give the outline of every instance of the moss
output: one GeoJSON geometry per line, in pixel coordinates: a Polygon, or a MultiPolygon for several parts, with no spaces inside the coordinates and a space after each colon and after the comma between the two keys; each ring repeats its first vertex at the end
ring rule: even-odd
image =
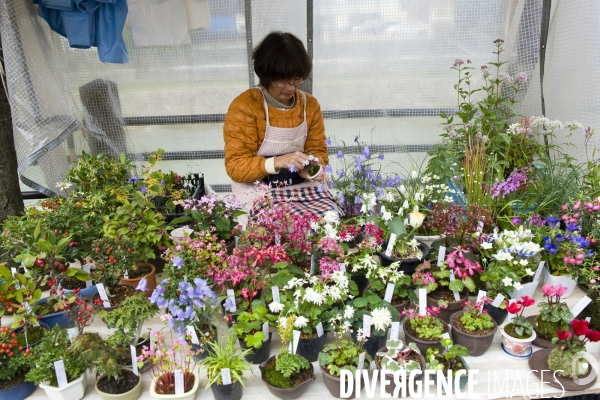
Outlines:
{"type": "Polygon", "coordinates": [[[537,335],[538,336],[546,340],[551,341],[556,335],[557,330],[561,331],[565,331],[569,330],[568,325],[560,322],[555,322],[545,321],[538,315],[532,324],[537,335]]]}
{"type": "Polygon", "coordinates": [[[596,298],[579,314],[578,319],[584,319],[589,316],[591,319],[589,328],[596,330],[600,330],[600,298],[596,298]]]}
{"type": "Polygon", "coordinates": [[[525,339],[529,338],[533,335],[531,334],[527,334],[525,333],[522,335],[517,334],[515,330],[515,325],[512,323],[507,324],[504,329],[506,333],[515,338],[521,339],[525,339]]]}
{"type": "Polygon", "coordinates": [[[275,368],[274,363],[273,366],[268,366],[264,371],[264,375],[266,380],[273,386],[280,388],[289,388],[293,387],[292,383],[291,383],[290,379],[286,378],[279,372],[275,368]]]}
{"type": "MultiPolygon", "coordinates": [[[[552,371],[556,371],[557,375],[570,378],[573,378],[573,371],[572,367],[573,361],[573,354],[568,351],[563,351],[558,347],[553,349],[550,353],[548,357],[548,363],[549,367],[552,371]]],[[[582,369],[584,368],[582,364],[584,363],[585,359],[577,360],[577,369],[582,369]]],[[[578,376],[583,376],[587,373],[587,369],[585,369],[585,372],[578,373],[578,376]]]]}

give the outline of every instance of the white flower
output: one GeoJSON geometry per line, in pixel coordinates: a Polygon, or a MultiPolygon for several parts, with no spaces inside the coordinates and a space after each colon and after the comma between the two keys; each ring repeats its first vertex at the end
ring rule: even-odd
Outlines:
{"type": "Polygon", "coordinates": [[[72,186],[72,184],[68,182],[57,182],[56,188],[59,188],[64,191],[72,186]]]}
{"type": "Polygon", "coordinates": [[[312,230],[316,231],[318,230],[320,226],[318,222],[314,221],[311,221],[310,223],[311,229],[314,229],[312,230]]]}
{"type": "Polygon", "coordinates": [[[399,190],[401,194],[405,195],[407,192],[406,187],[404,185],[400,185],[399,190]]]}
{"type": "Polygon", "coordinates": [[[584,129],[583,125],[576,121],[571,121],[573,122],[566,122],[565,126],[571,130],[582,130],[584,129]]]}
{"type": "Polygon", "coordinates": [[[391,192],[387,192],[386,195],[386,200],[392,202],[395,200],[394,196],[391,192]]]}
{"type": "Polygon", "coordinates": [[[413,170],[412,172],[411,170],[411,176],[414,180],[415,179],[418,177],[418,173],[417,172],[413,170]]]}
{"type": "Polygon", "coordinates": [[[449,196],[445,196],[444,198],[444,202],[450,203],[453,202],[453,198],[449,196]]]}
{"type": "Polygon", "coordinates": [[[524,259],[520,259],[522,260],[519,260],[519,264],[522,266],[524,266],[528,265],[528,261],[524,259]]]}
{"type": "Polygon", "coordinates": [[[269,308],[272,313],[279,313],[283,310],[284,306],[284,305],[278,302],[274,301],[273,302],[269,304],[269,308]]]}
{"type": "Polygon", "coordinates": [[[353,307],[349,305],[347,305],[344,311],[344,318],[347,319],[352,319],[354,316],[355,311],[353,307]]]}
{"type": "Polygon", "coordinates": [[[527,275],[532,276],[536,273],[529,268],[525,268],[527,269],[525,271],[527,275]]]}
{"type": "Polygon", "coordinates": [[[325,302],[325,297],[321,293],[317,293],[313,288],[309,288],[305,290],[304,300],[306,301],[320,306],[321,305],[325,302]]]}
{"type": "Polygon", "coordinates": [[[382,307],[374,310],[371,314],[371,319],[372,323],[377,330],[386,330],[390,326],[392,322],[392,317],[390,312],[386,307],[382,307]]]}
{"type": "Polygon", "coordinates": [[[513,287],[516,289],[514,290],[518,290],[522,289],[522,286],[520,282],[515,282],[513,285],[513,287]]]}
{"type": "Polygon", "coordinates": [[[481,247],[484,249],[488,250],[492,248],[493,246],[493,244],[489,242],[483,242],[482,244],[481,242],[481,247]]]}
{"type": "Polygon", "coordinates": [[[391,220],[392,219],[392,215],[391,212],[387,211],[384,205],[383,207],[382,205],[381,209],[382,219],[385,221],[391,220]]]}
{"type": "Polygon", "coordinates": [[[512,279],[509,277],[505,277],[502,281],[505,286],[512,286],[512,279]]]}
{"type": "Polygon", "coordinates": [[[337,212],[331,211],[327,211],[323,216],[323,220],[327,223],[333,225],[337,225],[339,221],[339,216],[337,212]]]}
{"type": "Polygon", "coordinates": [[[299,328],[304,328],[307,324],[309,321],[306,317],[302,316],[299,317],[298,316],[294,323],[294,327],[299,328]]]}
{"type": "Polygon", "coordinates": [[[420,193],[415,193],[415,197],[414,195],[416,201],[420,201],[424,200],[424,194],[420,193]]]}
{"type": "Polygon", "coordinates": [[[424,214],[420,212],[412,211],[414,212],[409,213],[409,225],[414,228],[418,228],[422,225],[425,218],[424,214]]]}
{"type": "Polygon", "coordinates": [[[287,318],[285,317],[280,317],[278,323],[279,321],[279,325],[282,329],[286,329],[287,323],[287,318]]]}
{"type": "Polygon", "coordinates": [[[359,342],[366,339],[363,331],[362,328],[359,328],[357,331],[357,341],[359,342]]]}

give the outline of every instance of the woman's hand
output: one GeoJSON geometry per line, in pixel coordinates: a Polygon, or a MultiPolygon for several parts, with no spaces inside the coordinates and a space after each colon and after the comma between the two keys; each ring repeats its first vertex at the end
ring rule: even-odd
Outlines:
{"type": "Polygon", "coordinates": [[[305,167],[304,163],[308,160],[308,156],[301,152],[297,151],[297,152],[285,154],[285,155],[275,157],[274,163],[275,169],[279,170],[284,168],[291,169],[291,166],[294,165],[299,174],[305,167]]]}

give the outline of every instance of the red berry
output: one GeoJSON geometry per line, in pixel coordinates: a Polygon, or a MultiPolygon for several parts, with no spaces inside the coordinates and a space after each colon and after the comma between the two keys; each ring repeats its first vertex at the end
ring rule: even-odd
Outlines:
{"type": "Polygon", "coordinates": [[[43,258],[36,258],[34,264],[39,267],[42,267],[46,265],[46,260],[43,258]]]}

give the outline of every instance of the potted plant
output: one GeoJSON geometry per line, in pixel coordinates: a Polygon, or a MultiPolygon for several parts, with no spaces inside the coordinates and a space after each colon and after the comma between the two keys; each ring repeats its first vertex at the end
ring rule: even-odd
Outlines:
{"type": "Polygon", "coordinates": [[[263,327],[266,322],[266,324],[277,319],[275,315],[270,314],[263,300],[253,300],[247,310],[240,312],[233,327],[233,331],[239,340],[241,348],[245,350],[249,348],[250,352],[244,352],[247,361],[253,364],[259,364],[263,362],[270,356],[271,344],[271,331],[266,336],[263,327]]]}
{"type": "MultiPolygon", "coordinates": [[[[461,225],[461,221],[466,219],[466,211],[464,207],[454,202],[449,202],[445,200],[434,204],[433,207],[418,230],[415,239],[424,243],[431,248],[434,243],[445,239],[444,244],[447,248],[450,245],[449,241],[460,233],[461,225]]],[[[440,189],[451,190],[444,184],[440,184],[440,189]]]]}
{"type": "Polygon", "coordinates": [[[0,327],[0,396],[4,399],[23,399],[28,397],[35,389],[35,385],[31,382],[24,381],[27,371],[26,358],[32,350],[28,347],[24,347],[19,345],[16,338],[16,334],[10,329],[5,327],[0,327]]]}
{"type": "MultiPolygon", "coordinates": [[[[395,239],[391,245],[391,252],[389,256],[383,251],[378,252],[381,262],[383,266],[390,266],[392,263],[399,262],[399,269],[403,271],[406,275],[412,275],[419,264],[429,256],[430,248],[423,243],[419,243],[414,237],[417,230],[422,224],[425,217],[423,213],[417,211],[413,211],[408,214],[407,223],[396,217],[392,217],[387,221],[386,225],[389,229],[388,242],[391,240],[391,234],[395,234],[395,239]],[[407,230],[407,224],[410,228],[410,231],[407,230]]],[[[389,242],[386,246],[390,246],[389,242]]]]}
{"type": "Polygon", "coordinates": [[[561,302],[561,296],[568,290],[567,287],[560,285],[553,286],[549,284],[542,285],[542,291],[547,298],[547,302],[539,302],[540,313],[536,316],[529,316],[528,319],[531,323],[536,333],[536,339],[533,344],[546,348],[556,347],[552,344],[552,340],[556,335],[556,331],[564,331],[569,329],[569,324],[573,317],[566,302],[561,302]]]}
{"type": "Polygon", "coordinates": [[[250,364],[246,359],[252,350],[248,349],[241,351],[235,347],[236,341],[236,336],[232,335],[227,335],[220,343],[216,342],[212,342],[208,343],[210,351],[208,356],[201,361],[200,366],[206,370],[207,376],[206,388],[211,387],[215,400],[239,400],[242,396],[242,391],[244,387],[244,373],[251,370],[250,364]],[[224,383],[222,369],[227,369],[229,373],[230,383],[224,383]]]}
{"type": "MultiPolygon", "coordinates": [[[[427,369],[437,371],[441,371],[443,376],[447,378],[448,386],[450,390],[449,392],[452,393],[459,389],[463,392],[468,380],[468,374],[460,375],[458,383],[456,380],[457,373],[461,370],[468,370],[468,366],[463,357],[468,356],[468,349],[460,345],[454,345],[451,339],[442,339],[441,343],[446,349],[443,353],[437,348],[427,348],[426,358],[428,364],[427,369]],[[449,375],[449,371],[452,371],[452,376],[449,375]]],[[[442,383],[442,390],[447,395],[446,387],[442,383]]]]}
{"type": "Polygon", "coordinates": [[[462,311],[458,311],[451,316],[450,321],[452,328],[452,336],[454,343],[465,347],[468,351],[468,356],[477,357],[483,355],[491,345],[495,334],[497,330],[497,325],[493,319],[488,315],[483,306],[487,302],[491,302],[489,298],[484,298],[482,301],[478,302],[472,307],[468,299],[462,305],[466,308],[462,311]]]}
{"type": "Polygon", "coordinates": [[[525,296],[521,299],[506,306],[507,311],[515,316],[510,322],[500,327],[502,335],[502,349],[510,355],[528,358],[531,353],[531,344],[536,337],[536,333],[532,325],[523,315],[524,309],[534,304],[535,300],[525,296]]]}
{"type": "Polygon", "coordinates": [[[442,350],[443,346],[441,345],[442,335],[449,330],[447,324],[437,317],[439,310],[437,307],[427,307],[423,316],[417,312],[418,308],[412,309],[407,309],[400,315],[408,317],[404,320],[403,329],[407,343],[415,343],[421,352],[425,353],[428,347],[435,347],[442,350]]]}
{"type": "Polygon", "coordinates": [[[49,398],[55,400],[76,400],[80,399],[84,396],[86,384],[86,376],[85,372],[89,365],[86,365],[85,361],[80,353],[71,349],[68,335],[66,330],[58,326],[54,326],[43,338],[40,344],[31,349],[31,353],[26,358],[29,371],[26,376],[26,380],[38,384],[46,393],[49,398]],[[63,360],[67,383],[64,387],[59,387],[55,369],[55,361],[63,360]]]}
{"type": "MultiPolygon", "coordinates": [[[[322,352],[319,353],[318,360],[325,384],[332,396],[337,398],[341,398],[341,386],[340,375],[342,370],[349,370],[354,377],[359,366],[360,358],[366,338],[362,333],[362,329],[358,330],[356,340],[350,341],[344,338],[344,334],[351,330],[351,326],[349,322],[343,320],[342,316],[338,315],[331,320],[336,343],[326,345],[322,352]]],[[[368,366],[371,361],[371,355],[365,354],[364,366],[368,366]]],[[[353,391],[348,398],[352,398],[356,397],[356,387],[353,385],[353,391]]],[[[347,392],[347,383],[344,391],[347,392]]]]}
{"type": "Polygon", "coordinates": [[[387,393],[393,394],[397,390],[402,390],[400,397],[405,397],[409,390],[407,387],[409,381],[409,377],[412,371],[420,371],[420,376],[413,381],[413,391],[418,382],[422,381],[424,371],[426,367],[425,359],[414,342],[406,345],[400,340],[388,340],[385,347],[379,350],[375,359],[376,364],[381,373],[388,371],[394,372],[404,370],[406,375],[402,389],[398,389],[394,378],[394,374],[386,374],[386,377],[389,382],[384,389],[387,393]]]}
{"type": "Polygon", "coordinates": [[[266,361],[260,364],[261,377],[268,389],[273,395],[282,399],[294,399],[302,395],[310,383],[316,379],[312,364],[305,358],[299,355],[294,352],[293,337],[293,333],[296,316],[280,317],[278,323],[278,330],[281,341],[281,349],[279,354],[272,356],[266,361]],[[289,350],[289,343],[293,344],[289,350]]]}
{"type": "Polygon", "coordinates": [[[170,345],[167,345],[164,336],[161,331],[154,331],[152,340],[153,339],[155,343],[153,351],[144,345],[142,356],[138,356],[138,368],[142,367],[145,360],[151,360],[152,366],[149,371],[152,378],[150,389],[150,395],[155,398],[170,398],[188,400],[193,400],[199,387],[200,379],[199,375],[195,368],[196,364],[194,358],[195,351],[183,341],[173,338],[171,333],[170,345]],[[178,394],[175,391],[175,375],[176,371],[180,371],[183,375],[183,392],[178,394]]]}

